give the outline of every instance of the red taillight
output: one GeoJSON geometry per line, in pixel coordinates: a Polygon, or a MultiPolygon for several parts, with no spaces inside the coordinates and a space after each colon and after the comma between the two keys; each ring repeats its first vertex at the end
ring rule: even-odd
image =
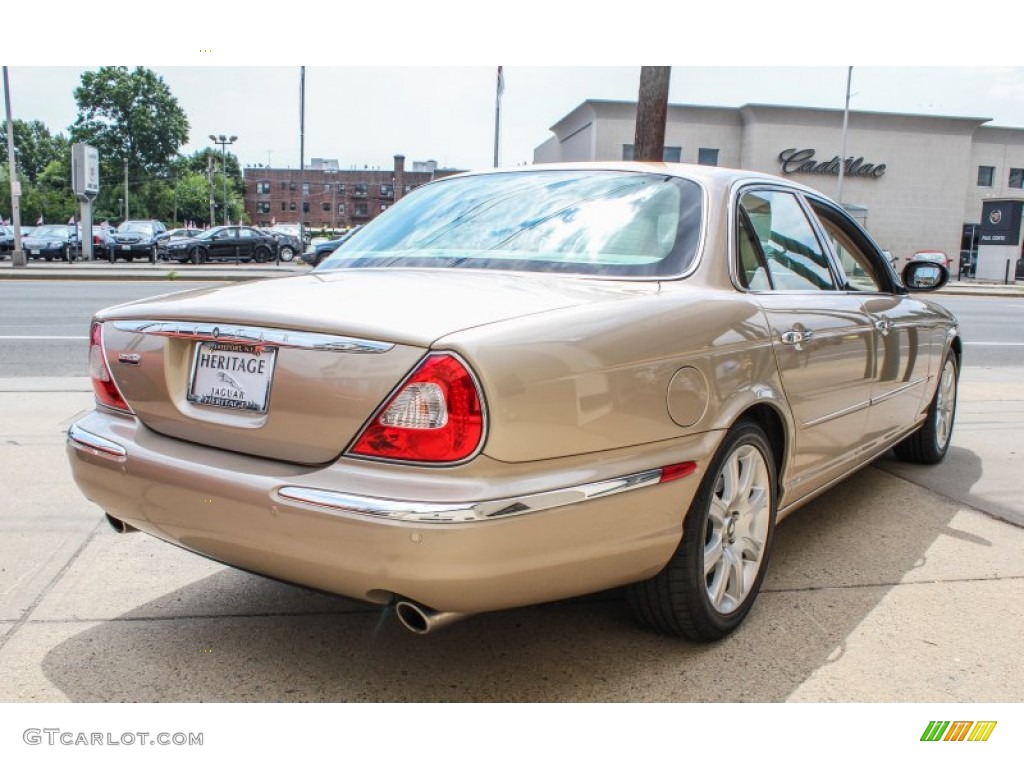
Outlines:
{"type": "Polygon", "coordinates": [[[94,323],[91,328],[89,358],[89,371],[95,395],[98,402],[106,406],[120,410],[130,412],[131,410],[121,394],[109,371],[102,342],[102,323],[94,323]]]}
{"type": "Polygon", "coordinates": [[[428,356],[364,429],[349,451],[351,455],[413,462],[448,463],[466,459],[477,450],[483,437],[484,423],[481,393],[472,375],[458,358],[448,352],[428,356]]]}

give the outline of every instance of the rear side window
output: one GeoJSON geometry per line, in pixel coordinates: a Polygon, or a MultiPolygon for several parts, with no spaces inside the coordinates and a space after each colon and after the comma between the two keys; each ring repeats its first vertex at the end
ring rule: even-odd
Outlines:
{"type": "Polygon", "coordinates": [[[744,194],[740,203],[740,245],[741,271],[752,290],[759,290],[752,284],[757,270],[747,271],[754,264],[743,252],[743,237],[751,237],[759,246],[771,288],[775,290],[835,290],[836,286],[826,254],[799,202],[794,194],[776,190],[756,190],[744,194]],[[748,225],[751,231],[745,236],[742,229],[748,225]]]}

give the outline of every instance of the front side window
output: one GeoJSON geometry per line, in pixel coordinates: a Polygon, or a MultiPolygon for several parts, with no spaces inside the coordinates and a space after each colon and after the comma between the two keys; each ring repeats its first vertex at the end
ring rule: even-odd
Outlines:
{"type": "Polygon", "coordinates": [[[1015,188],[1019,189],[1024,188],[1024,169],[1020,168],[1011,168],[1009,172],[1008,185],[1011,188],[1015,188]]]}
{"type": "Polygon", "coordinates": [[[338,250],[328,263],[335,267],[396,266],[491,269],[634,277],[675,277],[685,272],[695,256],[702,222],[702,192],[695,182],[661,174],[605,171],[531,171],[455,177],[425,186],[399,201],[394,212],[368,225],[338,250]]]}
{"type": "Polygon", "coordinates": [[[978,173],[977,186],[984,187],[993,187],[994,170],[995,170],[993,166],[979,166],[978,173]]]}
{"type": "Polygon", "coordinates": [[[809,202],[823,228],[837,258],[844,277],[846,290],[869,292],[882,292],[887,284],[881,273],[882,268],[876,257],[872,258],[869,244],[861,242],[856,229],[838,213],[823,205],[814,201],[809,202]]]}
{"type": "MultiPolygon", "coordinates": [[[[794,194],[775,190],[755,190],[743,195],[740,206],[741,220],[746,217],[763,258],[772,288],[776,290],[835,290],[835,284],[826,256],[802,207],[794,194]]],[[[747,272],[749,265],[743,262],[741,271],[747,272]]]]}

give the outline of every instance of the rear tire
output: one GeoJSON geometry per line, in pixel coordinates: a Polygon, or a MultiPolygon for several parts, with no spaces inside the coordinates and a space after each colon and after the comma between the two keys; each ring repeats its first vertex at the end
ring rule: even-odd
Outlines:
{"type": "Polygon", "coordinates": [[[894,447],[894,452],[900,460],[921,464],[937,464],[943,460],[948,450],[955,417],[959,370],[955,353],[951,349],[947,354],[939,379],[934,396],[928,410],[925,422],[914,432],[894,447]]]}
{"type": "Polygon", "coordinates": [[[718,640],[735,630],[749,613],[767,569],[776,518],[777,496],[776,467],[770,443],[761,426],[742,420],[729,431],[712,460],[684,520],[682,540],[676,552],[660,573],[647,581],[629,586],[626,594],[637,620],[657,631],[703,642],[718,640]]]}
{"type": "Polygon", "coordinates": [[[281,261],[288,262],[292,261],[295,255],[295,250],[290,246],[286,245],[280,247],[279,252],[279,257],[281,261]]]}

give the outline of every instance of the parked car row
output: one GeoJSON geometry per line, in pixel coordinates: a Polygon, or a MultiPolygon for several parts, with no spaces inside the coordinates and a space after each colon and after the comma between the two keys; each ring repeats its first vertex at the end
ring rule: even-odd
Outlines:
{"type": "MultiPolygon", "coordinates": [[[[162,260],[196,263],[219,260],[268,262],[274,260],[289,262],[304,251],[310,237],[299,238],[297,225],[279,225],[269,229],[232,225],[202,229],[191,227],[168,229],[161,221],[147,219],[123,221],[118,227],[93,226],[93,258],[113,263],[121,261],[147,260],[152,263],[162,260]]],[[[21,228],[23,247],[29,259],[73,261],[81,257],[82,226],[68,224],[53,224],[21,228]]],[[[0,224],[0,258],[5,258],[14,250],[14,233],[12,227],[0,224]]]]}

